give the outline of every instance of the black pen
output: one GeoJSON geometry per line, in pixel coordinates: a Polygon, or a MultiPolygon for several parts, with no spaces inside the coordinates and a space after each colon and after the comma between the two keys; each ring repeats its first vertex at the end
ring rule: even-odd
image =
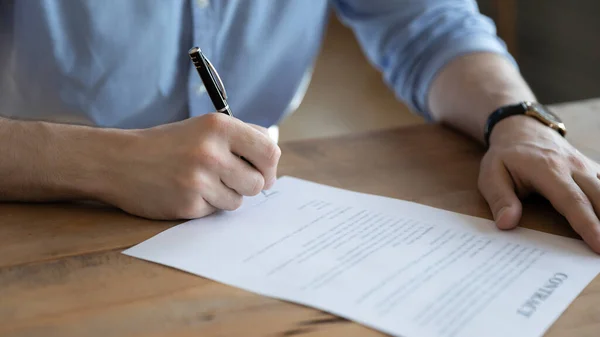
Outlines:
{"type": "Polygon", "coordinates": [[[226,91],[222,82],[216,70],[210,61],[206,58],[198,47],[192,47],[188,53],[201,79],[212,102],[217,112],[226,114],[230,116],[233,116],[228,104],[226,91]]]}
{"type": "MultiPolygon", "coordinates": [[[[227,94],[225,88],[221,79],[213,65],[204,55],[199,47],[194,47],[187,51],[201,79],[212,102],[217,112],[226,114],[232,117],[234,116],[227,102],[227,94]]],[[[255,166],[243,157],[239,157],[250,165],[254,167],[255,166]]],[[[261,191],[262,194],[266,196],[265,192],[261,191]]]]}

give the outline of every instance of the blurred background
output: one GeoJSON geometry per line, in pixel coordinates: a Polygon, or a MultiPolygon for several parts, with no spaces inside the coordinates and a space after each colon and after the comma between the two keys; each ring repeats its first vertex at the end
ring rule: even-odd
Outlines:
{"type": "MultiPolygon", "coordinates": [[[[537,95],[539,100],[547,104],[591,98],[600,96],[600,43],[598,35],[600,31],[600,22],[597,18],[600,11],[600,1],[596,0],[478,0],[481,12],[493,19],[497,26],[498,32],[519,64],[522,73],[537,95]]],[[[281,124],[281,141],[333,136],[425,122],[421,118],[412,114],[394,95],[383,82],[381,76],[366,60],[351,31],[345,27],[332,14],[323,46],[317,62],[312,80],[304,100],[297,111],[281,124]]]]}
{"type": "Polygon", "coordinates": [[[389,128],[423,122],[421,118],[411,113],[401,102],[396,99],[394,94],[385,84],[380,73],[366,59],[351,30],[342,25],[337,19],[335,15],[331,15],[324,42],[313,72],[313,76],[305,97],[297,111],[283,121],[280,127],[280,141],[297,140],[311,138],[336,136],[350,133],[389,128]]]}

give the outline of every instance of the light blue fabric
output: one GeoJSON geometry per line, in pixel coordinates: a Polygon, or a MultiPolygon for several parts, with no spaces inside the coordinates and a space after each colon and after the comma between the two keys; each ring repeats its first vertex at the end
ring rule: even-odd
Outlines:
{"type": "Polygon", "coordinates": [[[370,60],[384,75],[386,81],[399,98],[427,117],[426,97],[430,84],[439,70],[456,56],[476,51],[489,51],[508,55],[502,42],[496,37],[493,22],[478,13],[474,0],[209,0],[4,0],[0,4],[0,115],[24,119],[33,119],[121,128],[145,128],[211,112],[213,108],[187,55],[190,46],[199,46],[218,69],[230,97],[229,103],[237,118],[268,127],[277,123],[293,98],[319,50],[329,10],[332,6],[343,22],[353,29],[370,60]]]}

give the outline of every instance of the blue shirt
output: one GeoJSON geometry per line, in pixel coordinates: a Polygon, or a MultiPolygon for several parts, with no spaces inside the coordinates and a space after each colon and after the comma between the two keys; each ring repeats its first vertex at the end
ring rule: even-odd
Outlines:
{"type": "Polygon", "coordinates": [[[496,37],[493,22],[479,13],[474,0],[192,0],[77,0],[13,0],[0,3],[0,116],[122,128],[143,128],[176,121],[210,112],[214,110],[187,55],[189,47],[199,46],[219,71],[228,92],[230,105],[237,118],[268,127],[279,121],[299,88],[303,78],[318,53],[329,11],[332,7],[344,23],[353,29],[369,60],[378,68],[393,91],[416,112],[429,116],[426,97],[431,82],[442,67],[458,55],[479,51],[488,51],[508,55],[503,42],[496,37]]]}

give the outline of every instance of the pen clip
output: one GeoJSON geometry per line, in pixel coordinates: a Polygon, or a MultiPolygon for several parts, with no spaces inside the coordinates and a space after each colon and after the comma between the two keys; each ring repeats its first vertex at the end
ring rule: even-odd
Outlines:
{"type": "Polygon", "coordinates": [[[213,78],[216,78],[217,83],[219,91],[220,91],[222,96],[226,99],[228,98],[227,95],[225,88],[221,79],[218,73],[208,58],[204,56],[204,58],[209,67],[209,70],[213,76],[213,78]]]}

